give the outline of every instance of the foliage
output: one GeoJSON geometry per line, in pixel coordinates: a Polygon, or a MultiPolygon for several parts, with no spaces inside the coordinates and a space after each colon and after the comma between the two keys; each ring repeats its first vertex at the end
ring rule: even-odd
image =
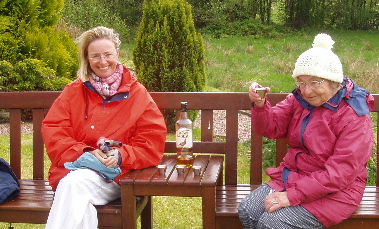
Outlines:
{"type": "Polygon", "coordinates": [[[133,59],[139,79],[150,91],[202,91],[205,84],[205,73],[203,40],[200,34],[195,31],[190,6],[183,1],[163,0],[152,0],[145,2],[144,9],[144,15],[139,30],[137,34],[135,47],[133,51],[133,59]]]}
{"type": "Polygon", "coordinates": [[[62,13],[63,15],[62,19],[69,25],[73,25],[78,28],[82,31],[88,30],[94,27],[99,26],[105,26],[111,28],[115,30],[119,33],[122,40],[127,40],[132,38],[129,31],[129,28],[125,22],[118,13],[121,13],[122,11],[129,10],[129,8],[124,8],[120,6],[116,5],[116,3],[121,4],[121,1],[95,0],[88,0],[84,1],[76,0],[66,0],[64,9],[62,13]]]}
{"type": "Polygon", "coordinates": [[[14,79],[10,78],[6,83],[8,85],[2,85],[2,90],[62,90],[62,82],[66,82],[75,77],[77,65],[76,56],[76,48],[74,42],[64,30],[55,28],[61,16],[60,13],[64,4],[64,0],[42,0],[38,1],[18,0],[15,1],[3,1],[0,5],[0,18],[2,19],[0,23],[0,59],[9,63],[1,66],[11,66],[15,72],[11,74],[17,79],[29,81],[27,82],[20,82],[14,81],[15,85],[10,85],[14,79]],[[32,85],[36,83],[30,75],[35,76],[39,75],[44,77],[40,79],[48,81],[51,79],[60,78],[49,82],[42,82],[37,86],[32,85]],[[28,67],[31,64],[36,64],[35,69],[28,67]],[[29,76],[20,76],[21,73],[29,76]],[[31,72],[25,71],[30,70],[31,72]]]}
{"type": "Polygon", "coordinates": [[[68,79],[73,79],[76,75],[77,65],[77,61],[76,56],[77,50],[75,44],[72,39],[68,34],[63,31],[55,30],[49,27],[41,28],[37,28],[32,31],[25,31],[23,35],[24,36],[23,53],[28,53],[24,56],[27,58],[35,58],[43,61],[52,69],[56,72],[57,76],[68,79]]]}
{"type": "Polygon", "coordinates": [[[140,23],[142,16],[142,7],[144,0],[115,0],[111,1],[106,1],[108,5],[112,12],[116,13],[123,20],[124,20],[125,24],[131,29],[137,28],[140,23]]]}
{"type": "Polygon", "coordinates": [[[0,91],[30,91],[53,90],[60,90],[71,80],[64,78],[60,78],[55,76],[55,72],[50,68],[42,61],[37,59],[25,59],[22,61],[20,61],[14,66],[10,63],[6,61],[0,61],[0,91]]]}
{"type": "Polygon", "coordinates": [[[2,23],[1,22],[3,22],[8,21],[9,23],[8,17],[1,17],[0,28],[0,60],[7,60],[13,63],[20,59],[19,44],[20,43],[11,33],[6,30],[13,25],[10,23],[6,25],[2,23]]]}
{"type": "MultiPolygon", "coordinates": [[[[371,0],[367,1],[363,0],[293,0],[187,0],[192,7],[193,18],[196,28],[200,30],[203,34],[209,34],[217,38],[236,35],[245,36],[260,36],[275,37],[284,33],[290,28],[333,28],[342,29],[365,30],[378,29],[379,25],[379,13],[376,5],[379,0],[371,0]]],[[[125,21],[133,34],[141,20],[142,14],[142,6],[143,0],[114,0],[112,1],[107,1],[107,5],[103,8],[108,8],[125,21]]]]}
{"type": "MultiPolygon", "coordinates": [[[[133,52],[133,59],[140,82],[145,85],[149,91],[202,91],[205,85],[205,74],[204,51],[203,39],[200,33],[196,32],[192,17],[191,8],[189,4],[182,0],[178,1],[172,0],[149,0],[144,3],[143,17],[136,38],[136,43],[133,52]]],[[[174,125],[175,115],[173,112],[167,112],[165,116],[170,130],[172,130],[174,125]]]]}
{"type": "Polygon", "coordinates": [[[332,28],[356,30],[361,30],[378,29],[379,24],[377,8],[378,0],[315,0],[311,1],[307,0],[281,0],[281,17],[285,25],[296,28],[303,28],[307,27],[318,28],[332,28]]]}

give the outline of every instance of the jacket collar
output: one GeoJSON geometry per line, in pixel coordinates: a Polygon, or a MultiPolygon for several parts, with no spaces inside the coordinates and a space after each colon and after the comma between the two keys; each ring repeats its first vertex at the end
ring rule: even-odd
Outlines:
{"type": "MultiPolygon", "coordinates": [[[[321,106],[337,111],[340,104],[343,99],[354,109],[358,116],[362,116],[370,113],[369,107],[368,107],[366,98],[369,92],[355,84],[355,82],[351,79],[344,77],[342,84],[342,88],[330,99],[325,103],[321,106]]],[[[309,109],[315,108],[305,100],[298,89],[294,89],[292,92],[295,97],[302,107],[309,109]]]]}

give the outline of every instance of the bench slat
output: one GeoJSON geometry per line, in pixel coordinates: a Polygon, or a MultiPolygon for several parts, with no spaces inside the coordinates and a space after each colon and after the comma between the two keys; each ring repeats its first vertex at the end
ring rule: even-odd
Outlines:
{"type": "Polygon", "coordinates": [[[42,122],[44,118],[44,109],[33,109],[33,179],[38,180],[43,180],[44,178],[44,144],[41,131],[42,122]]]}
{"type": "Polygon", "coordinates": [[[10,121],[9,119],[10,125],[10,150],[11,152],[10,157],[10,164],[16,176],[20,179],[21,177],[21,109],[10,109],[9,111],[10,121]]]}

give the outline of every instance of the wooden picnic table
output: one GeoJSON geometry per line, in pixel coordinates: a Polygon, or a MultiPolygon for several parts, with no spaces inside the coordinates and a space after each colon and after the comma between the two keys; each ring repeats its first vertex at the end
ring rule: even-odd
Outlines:
{"type": "MultiPolygon", "coordinates": [[[[137,217],[135,203],[136,196],[170,196],[193,197],[202,197],[203,228],[215,228],[215,201],[216,185],[222,185],[223,179],[223,163],[224,157],[215,155],[199,155],[195,157],[194,166],[201,166],[202,170],[199,176],[195,174],[192,168],[186,169],[184,174],[178,174],[176,167],[176,155],[165,155],[161,163],[167,167],[165,174],[160,174],[157,167],[153,167],[145,169],[132,171],[127,174],[120,180],[122,193],[121,196],[123,209],[122,209],[125,220],[133,220],[137,217]]],[[[135,223],[129,223],[123,228],[132,229],[137,228],[135,223]]]]}

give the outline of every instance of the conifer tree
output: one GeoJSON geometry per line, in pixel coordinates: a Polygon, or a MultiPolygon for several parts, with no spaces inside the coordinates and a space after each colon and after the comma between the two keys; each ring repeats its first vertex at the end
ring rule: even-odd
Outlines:
{"type": "Polygon", "coordinates": [[[137,34],[136,43],[133,53],[133,59],[138,77],[140,82],[144,84],[149,91],[202,91],[205,85],[204,43],[201,34],[196,32],[192,16],[191,7],[185,0],[145,0],[143,8],[143,15],[139,30],[137,34]]]}
{"type": "MultiPolygon", "coordinates": [[[[177,92],[186,91],[191,92],[198,91],[202,91],[205,85],[204,46],[202,36],[195,29],[194,22],[192,16],[191,7],[185,0],[145,0],[143,7],[143,15],[139,30],[137,33],[136,43],[133,53],[133,59],[139,80],[150,91],[173,91],[177,92]]],[[[173,131],[176,118],[175,111],[171,111],[165,110],[163,114],[169,131],[173,131]]],[[[189,115],[192,120],[196,116],[197,112],[190,112],[189,115]]]]}

